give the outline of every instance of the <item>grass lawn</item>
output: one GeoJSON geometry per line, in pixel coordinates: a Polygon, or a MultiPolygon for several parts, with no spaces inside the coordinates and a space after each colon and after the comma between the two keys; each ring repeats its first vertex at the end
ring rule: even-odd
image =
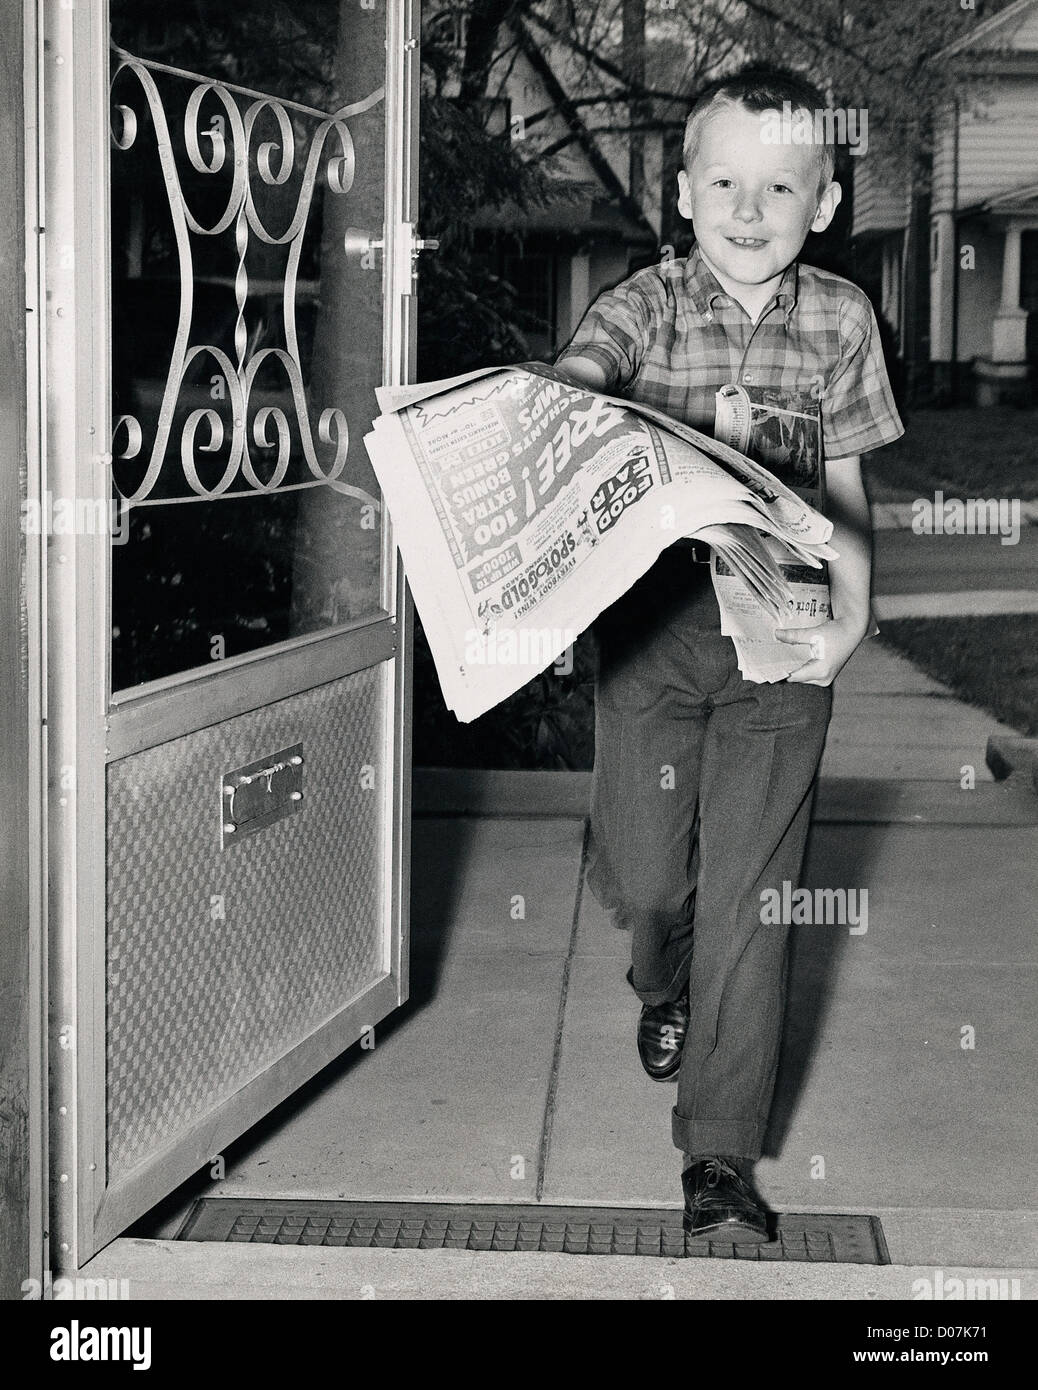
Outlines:
{"type": "Polygon", "coordinates": [[[1018,498],[1023,501],[1038,499],[1038,410],[1008,407],[923,410],[905,414],[906,433],[901,439],[866,458],[863,469],[872,501],[909,501],[920,496],[932,496],[935,489],[941,489],[949,496],[1018,498]]]}
{"type": "MultiPolygon", "coordinates": [[[[414,756],[415,765],[524,769],[591,769],[594,753],[593,660],[587,639],[577,641],[574,672],[565,677],[545,674],[475,722],[461,725],[444,705],[428,650],[419,630],[415,649],[414,756]]],[[[1038,736],[1038,615],[1007,615],[998,617],[884,620],[880,638],[951,689],[963,701],[982,709],[1028,736],[1038,736]]]]}
{"type": "Polygon", "coordinates": [[[925,672],[949,686],[961,699],[1001,719],[1028,736],[1038,735],[1038,615],[1013,614],[996,617],[971,617],[907,619],[883,622],[881,639],[908,657],[925,672]]]}

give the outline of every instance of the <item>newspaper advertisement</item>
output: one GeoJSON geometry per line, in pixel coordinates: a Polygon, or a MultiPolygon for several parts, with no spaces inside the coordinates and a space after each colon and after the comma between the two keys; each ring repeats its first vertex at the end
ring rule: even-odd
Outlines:
{"type": "MultiPolygon", "coordinates": [[[[809,392],[728,384],[715,397],[715,437],[763,465],[813,507],[824,511],[826,493],[821,414],[818,399],[809,392]]],[[[722,617],[722,631],[733,638],[743,676],[756,681],[782,680],[808,657],[808,649],[778,642],[773,635],[775,623],[737,574],[716,552],[712,561],[712,575],[722,617]]],[[[788,588],[787,619],[779,626],[805,628],[822,625],[832,618],[828,567],[823,563],[821,570],[802,565],[772,549],[788,588]]],[[[876,635],[878,628],[872,621],[868,635],[876,635]]]]}
{"type": "Polygon", "coordinates": [[[629,590],[665,548],[684,535],[704,539],[770,623],[790,626],[790,588],[783,564],[820,573],[830,550],[831,523],[771,473],[738,451],[647,408],[573,384],[563,373],[539,364],[524,364],[406,388],[380,388],[380,414],[365,442],[390,515],[448,706],[466,723],[513,693],[559,656],[602,611],[629,590]]]}
{"type": "Polygon", "coordinates": [[[715,437],[741,452],[749,455],[774,474],[818,510],[825,511],[825,481],[819,401],[807,392],[730,384],[723,387],[715,397],[715,437]]]}

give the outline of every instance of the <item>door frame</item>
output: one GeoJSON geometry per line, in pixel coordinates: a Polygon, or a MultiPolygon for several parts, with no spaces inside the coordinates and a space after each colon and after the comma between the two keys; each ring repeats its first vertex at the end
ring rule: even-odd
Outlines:
{"type": "MultiPolygon", "coordinates": [[[[110,568],[106,535],[41,537],[46,600],[48,845],[51,1262],[54,1269],[75,1268],[356,1040],[361,1028],[407,999],[412,609],[388,517],[382,512],[383,613],[314,637],[298,639],[108,698],[110,568]],[[200,1118],[112,1185],[107,1185],[105,1087],[106,767],[110,761],[383,662],[393,662],[383,709],[390,777],[383,779],[381,816],[391,850],[383,859],[384,976],[208,1115],[200,1118]]],[[[39,439],[46,488],[52,495],[107,502],[111,459],[109,144],[109,30],[107,0],[87,5],[41,0],[41,31],[31,52],[41,69],[42,130],[36,145],[42,201],[26,217],[39,227],[41,302],[46,304],[39,439]]],[[[418,0],[387,0],[386,143],[383,381],[397,385],[412,379],[415,361],[412,248],[417,202],[418,0]]]]}
{"type": "Polygon", "coordinates": [[[39,282],[36,260],[37,236],[29,214],[36,205],[35,123],[37,91],[35,5],[25,0],[0,10],[0,61],[5,77],[0,100],[0,139],[9,156],[0,170],[0,330],[5,368],[0,386],[0,576],[5,619],[0,637],[0,725],[5,753],[0,770],[0,801],[7,810],[0,823],[0,973],[7,1003],[0,1016],[0,1299],[42,1298],[46,1265],[46,1052],[44,950],[45,937],[42,821],[44,804],[42,697],[42,620],[40,547],[22,520],[41,492],[37,449],[39,282]]]}

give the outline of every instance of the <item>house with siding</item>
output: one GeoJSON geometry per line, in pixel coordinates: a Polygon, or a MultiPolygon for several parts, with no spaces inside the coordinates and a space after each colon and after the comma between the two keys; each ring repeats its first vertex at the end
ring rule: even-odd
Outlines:
{"type": "Polygon", "coordinates": [[[945,399],[972,400],[981,405],[1034,398],[1034,366],[1038,357],[1038,253],[1038,0],[1018,0],[943,50],[936,60],[963,74],[963,93],[939,113],[936,121],[928,195],[909,186],[895,187],[878,177],[866,158],[855,170],[853,236],[879,242],[882,271],[881,309],[896,333],[903,357],[915,368],[910,377],[945,399]],[[984,72],[982,89],[966,91],[967,74],[984,72]]]}
{"type": "MultiPolygon", "coordinates": [[[[635,122],[626,97],[595,82],[605,100],[591,104],[579,60],[565,45],[546,41],[520,13],[505,26],[500,45],[508,58],[492,74],[489,93],[496,129],[509,130],[514,141],[526,141],[551,158],[557,194],[544,208],[519,212],[510,206],[484,212],[476,226],[487,269],[511,282],[517,290],[519,306],[529,316],[525,331],[532,358],[550,359],[571,336],[589,304],[604,288],[614,285],[637,268],[658,259],[672,232],[676,195],[675,176],[680,160],[680,133],[624,129],[635,122]]],[[[654,36],[644,36],[646,61],[651,63],[654,36]]]]}

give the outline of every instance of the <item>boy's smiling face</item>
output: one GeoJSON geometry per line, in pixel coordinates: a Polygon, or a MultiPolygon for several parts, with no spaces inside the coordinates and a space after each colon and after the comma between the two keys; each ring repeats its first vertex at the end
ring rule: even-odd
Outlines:
{"type": "Polygon", "coordinates": [[[832,182],[820,190],[820,153],[817,144],[766,143],[761,115],[737,103],[723,102],[710,111],[701,128],[690,168],[679,173],[679,212],[692,220],[700,253],[723,287],[737,299],[750,298],[758,311],[774,291],[785,269],[795,260],[810,230],[823,231],[831,220],[842,194],[839,184],[832,182]]]}

